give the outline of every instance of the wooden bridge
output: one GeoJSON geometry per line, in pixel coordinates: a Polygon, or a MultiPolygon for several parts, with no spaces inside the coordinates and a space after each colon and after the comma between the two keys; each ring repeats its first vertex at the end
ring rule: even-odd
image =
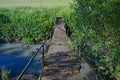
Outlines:
{"type": "Polygon", "coordinates": [[[35,80],[31,78],[30,79],[26,79],[28,78],[26,77],[23,78],[23,77],[26,71],[29,67],[36,56],[39,52],[39,51],[43,50],[42,61],[42,72],[39,77],[38,80],[83,80],[80,75],[80,66],[81,68],[80,58],[76,56],[73,48],[72,47],[71,43],[67,34],[68,33],[69,33],[69,30],[63,19],[61,17],[57,17],[56,22],[56,23],[53,30],[51,31],[46,40],[42,43],[40,47],[32,57],[24,68],[16,79],[17,80],[35,80]],[[45,55],[44,53],[45,51],[44,47],[46,43],[48,38],[50,39],[50,46],[48,51],[45,55]]]}
{"type": "Polygon", "coordinates": [[[71,43],[68,36],[66,35],[67,31],[66,31],[65,27],[67,27],[64,22],[64,20],[60,17],[58,17],[55,25],[55,29],[54,29],[52,38],[48,52],[44,55],[43,68],[42,74],[40,76],[38,80],[82,80],[81,76],[80,75],[80,59],[77,57],[76,56],[71,44],[71,43]]]}
{"type": "MultiPolygon", "coordinates": [[[[35,54],[34,54],[27,64],[21,72],[17,78],[11,80],[14,80],[84,80],[84,76],[81,77],[82,74],[80,74],[80,70],[81,66],[81,64],[83,68],[81,69],[85,69],[85,68],[82,62],[80,64],[80,58],[77,56],[76,55],[73,48],[72,47],[71,43],[67,34],[68,33],[69,33],[68,27],[66,25],[64,21],[61,17],[58,17],[56,21],[56,23],[53,30],[50,33],[47,38],[41,45],[39,49],[38,48],[35,54]],[[39,79],[37,75],[35,78],[30,77],[30,76],[31,75],[27,75],[26,74],[24,78],[24,75],[25,73],[28,68],[36,56],[41,50],[43,50],[42,61],[42,72],[39,77],[39,79]],[[46,44],[48,37],[50,40],[50,46],[48,51],[45,55],[44,53],[45,51],[44,47],[46,44]],[[29,76],[29,78],[27,77],[26,76],[29,76]],[[52,37],[51,35],[52,33],[52,37]]],[[[97,80],[101,79],[103,78],[98,75],[96,75],[95,79],[97,80]]],[[[120,76],[119,75],[115,77],[116,80],[120,80],[120,76]]],[[[91,78],[89,79],[94,79],[94,78],[89,77],[91,78]]],[[[85,72],[86,74],[87,76],[87,72],[85,72]]],[[[88,76],[90,76],[89,74],[88,76]]]]}

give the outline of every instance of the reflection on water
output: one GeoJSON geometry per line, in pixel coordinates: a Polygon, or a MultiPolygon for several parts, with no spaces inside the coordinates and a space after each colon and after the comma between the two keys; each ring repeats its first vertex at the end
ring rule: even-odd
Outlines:
{"type": "MultiPolygon", "coordinates": [[[[36,45],[30,45],[30,48],[28,49],[22,49],[24,48],[20,47],[24,45],[21,43],[0,43],[0,70],[4,65],[5,67],[9,72],[10,70],[10,75],[11,77],[16,75],[20,73],[22,69],[23,69],[30,59],[31,57],[31,53],[36,51],[36,48],[39,48],[41,45],[40,44],[36,45]]],[[[26,73],[39,74],[40,74],[41,64],[40,62],[41,54],[39,53],[32,63],[28,69],[26,73]]]]}

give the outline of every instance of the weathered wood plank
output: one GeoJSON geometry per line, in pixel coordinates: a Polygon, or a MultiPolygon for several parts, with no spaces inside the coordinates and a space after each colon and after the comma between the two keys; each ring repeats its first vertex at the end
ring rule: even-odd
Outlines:
{"type": "Polygon", "coordinates": [[[80,67],[80,62],[79,58],[76,57],[74,51],[71,46],[71,44],[69,38],[68,36],[67,38],[65,27],[64,29],[65,24],[61,18],[60,18],[55,26],[56,26],[54,31],[50,47],[49,48],[48,52],[45,56],[45,60],[43,73],[42,76],[42,80],[82,80],[82,79],[79,72],[81,65],[80,67]]]}

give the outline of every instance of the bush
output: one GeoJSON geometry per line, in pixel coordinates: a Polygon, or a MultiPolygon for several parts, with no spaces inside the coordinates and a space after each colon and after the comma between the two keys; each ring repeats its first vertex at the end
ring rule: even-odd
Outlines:
{"type": "Polygon", "coordinates": [[[69,20],[68,18],[67,21],[72,30],[72,33],[71,40],[74,45],[75,48],[77,48],[77,45],[83,46],[86,45],[90,47],[91,48],[84,47],[85,53],[86,51],[88,55],[89,54],[87,58],[89,60],[90,57],[92,61],[96,62],[94,67],[98,70],[104,75],[111,77],[114,77],[115,75],[120,73],[119,62],[120,64],[120,46],[120,35],[120,25],[119,21],[120,15],[120,4],[119,0],[100,0],[102,1],[94,0],[87,1],[85,0],[75,0],[74,4],[72,4],[72,8],[74,11],[71,16],[71,17],[68,16],[69,20]],[[93,59],[89,56],[99,56],[99,55],[101,56],[100,60],[92,60],[93,59]]]}

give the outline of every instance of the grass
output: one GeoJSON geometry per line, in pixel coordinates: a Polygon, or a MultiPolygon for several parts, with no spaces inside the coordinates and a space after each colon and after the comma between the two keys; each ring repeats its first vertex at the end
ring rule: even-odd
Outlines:
{"type": "Polygon", "coordinates": [[[48,12],[48,9],[51,10],[56,13],[56,16],[63,16],[65,12],[66,13],[72,12],[71,11],[70,6],[73,1],[74,0],[0,0],[0,9],[4,9],[3,8],[7,9],[21,11],[23,12],[28,11],[26,12],[40,11],[42,9],[43,10],[47,10],[48,12]]]}
{"type": "Polygon", "coordinates": [[[23,7],[33,7],[46,8],[51,8],[62,7],[66,8],[67,7],[68,8],[70,4],[71,1],[72,3],[72,0],[0,0],[0,7],[3,8],[10,8],[23,7]]]}
{"type": "Polygon", "coordinates": [[[23,43],[32,43],[37,42],[44,39],[48,34],[54,25],[55,19],[57,16],[61,16],[64,17],[64,15],[68,15],[65,13],[68,13],[72,10],[68,7],[70,6],[70,2],[72,2],[72,0],[0,0],[0,31],[1,29],[0,35],[0,39],[3,39],[7,41],[12,41],[17,39],[21,39],[23,43]]]}

